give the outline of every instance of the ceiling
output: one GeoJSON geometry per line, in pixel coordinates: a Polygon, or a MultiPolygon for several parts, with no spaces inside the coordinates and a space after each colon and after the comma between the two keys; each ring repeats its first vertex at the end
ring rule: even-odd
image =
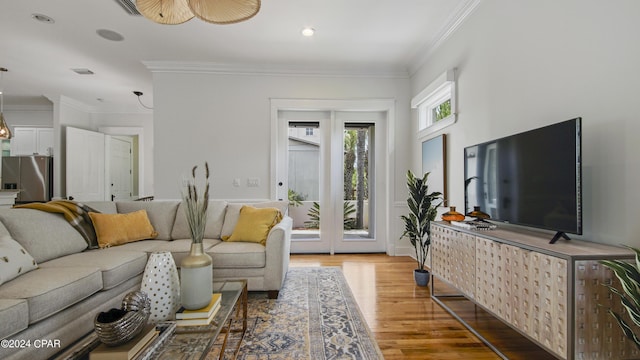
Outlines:
{"type": "Polygon", "coordinates": [[[228,25],[214,25],[195,18],[181,25],[159,25],[143,17],[128,14],[117,0],[23,0],[0,2],[0,66],[8,69],[0,82],[5,94],[5,107],[51,106],[49,98],[68,97],[96,109],[134,111],[142,109],[132,92],[136,90],[144,93],[141,99],[147,106],[153,103],[152,74],[145,64],[168,62],[175,64],[209,64],[267,70],[307,72],[409,74],[419,66],[429,52],[469,11],[478,0],[263,0],[260,12],[249,21],[228,25]],[[122,41],[107,40],[97,35],[99,28],[114,31],[125,37],[122,41]],[[34,20],[31,14],[43,14],[53,19],[55,23],[45,23],[34,20]],[[314,37],[303,37],[300,32],[307,25],[317,30],[314,37]],[[90,69],[94,75],[79,75],[70,69],[90,69]]]}

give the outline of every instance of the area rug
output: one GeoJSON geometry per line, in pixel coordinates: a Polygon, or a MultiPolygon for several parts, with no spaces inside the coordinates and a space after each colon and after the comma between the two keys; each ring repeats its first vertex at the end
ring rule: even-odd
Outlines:
{"type": "MultiPolygon", "coordinates": [[[[330,267],[315,267],[311,268],[292,268],[288,271],[283,288],[280,292],[278,299],[267,299],[266,293],[249,293],[249,327],[245,336],[240,345],[240,350],[237,359],[249,360],[330,359],[355,359],[359,360],[384,359],[363,317],[340,268],[330,267]]],[[[223,359],[232,359],[237,340],[231,334],[223,359]]],[[[218,359],[221,340],[208,355],[206,359],[218,359]]]]}

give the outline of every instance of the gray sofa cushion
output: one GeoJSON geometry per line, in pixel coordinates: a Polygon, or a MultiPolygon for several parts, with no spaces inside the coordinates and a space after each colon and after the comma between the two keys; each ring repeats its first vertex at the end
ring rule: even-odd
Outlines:
{"type": "Polygon", "coordinates": [[[146,210],[150,221],[158,235],[157,240],[172,240],[171,234],[172,228],[175,221],[176,214],[179,203],[178,201],[152,201],[148,202],[142,201],[120,201],[115,203],[119,213],[129,213],[143,209],[146,210]]]}
{"type": "Polygon", "coordinates": [[[27,301],[22,299],[0,299],[0,325],[0,339],[6,338],[27,328],[28,324],[28,308],[27,301]]]}
{"type": "Polygon", "coordinates": [[[110,289],[127,280],[135,276],[144,272],[147,260],[147,253],[139,251],[113,251],[113,248],[97,249],[70,255],[49,261],[40,266],[44,269],[58,267],[96,267],[100,269],[102,276],[103,289],[110,289]]]}
{"type": "Polygon", "coordinates": [[[240,209],[245,205],[249,205],[258,208],[266,208],[271,207],[279,209],[283,216],[285,215],[288,207],[288,201],[270,201],[272,202],[249,203],[228,203],[227,208],[225,215],[224,223],[222,228],[221,237],[228,236],[232,234],[235,227],[237,223],[239,217],[240,209]]]}
{"type": "MultiPolygon", "coordinates": [[[[225,217],[227,202],[220,200],[210,200],[209,203],[207,215],[207,224],[205,230],[205,238],[212,239],[220,239],[223,223],[225,217]]],[[[175,222],[172,231],[172,239],[190,239],[190,233],[182,201],[177,210],[175,222]]]]}
{"type": "Polygon", "coordinates": [[[263,268],[266,264],[266,247],[258,243],[242,242],[223,242],[205,251],[212,257],[213,263],[213,268],[263,268]]]}
{"type": "Polygon", "coordinates": [[[7,235],[9,235],[10,237],[10,232],[8,230],[1,221],[0,224],[0,236],[7,235]]]}
{"type": "Polygon", "coordinates": [[[115,202],[109,201],[91,201],[87,202],[82,203],[102,213],[109,214],[113,214],[117,213],[117,207],[115,202]]]}
{"type": "Polygon", "coordinates": [[[48,260],[71,254],[80,252],[87,248],[87,243],[84,239],[64,218],[62,214],[50,213],[43,211],[31,209],[0,209],[0,219],[13,238],[24,247],[25,250],[35,259],[37,263],[42,263],[48,260]]]}
{"type": "Polygon", "coordinates": [[[30,272],[13,281],[3,284],[0,288],[0,299],[24,299],[28,302],[29,324],[33,324],[54,314],[86,298],[102,289],[102,281],[101,272],[95,267],[61,267],[59,268],[41,268],[30,272]]]}
{"type": "Polygon", "coordinates": [[[165,240],[158,240],[149,239],[133,242],[128,243],[121,245],[115,246],[108,249],[115,251],[123,251],[121,250],[130,251],[136,251],[149,253],[153,252],[155,248],[169,241],[165,240]]]}
{"type": "MultiPolygon", "coordinates": [[[[182,261],[190,252],[191,245],[192,241],[189,239],[178,239],[180,240],[165,241],[154,246],[153,251],[167,251],[171,252],[177,267],[179,267],[182,261]]],[[[220,243],[222,241],[215,239],[203,239],[203,247],[205,252],[220,243]]]]}

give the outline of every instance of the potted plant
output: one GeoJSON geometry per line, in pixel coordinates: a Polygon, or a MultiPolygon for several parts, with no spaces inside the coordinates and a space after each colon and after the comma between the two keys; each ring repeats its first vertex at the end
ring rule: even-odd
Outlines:
{"type": "Polygon", "coordinates": [[[415,250],[416,259],[418,267],[414,272],[416,283],[420,286],[426,286],[429,281],[429,272],[425,269],[425,265],[431,241],[430,234],[430,223],[435,219],[437,212],[437,207],[442,204],[442,194],[439,192],[429,192],[427,180],[430,173],[426,172],[422,178],[416,177],[410,169],[407,173],[407,185],[409,196],[407,199],[407,203],[409,210],[409,214],[400,216],[406,226],[401,238],[408,237],[415,250]]]}
{"type": "Polygon", "coordinates": [[[609,309],[607,310],[617,321],[626,337],[633,341],[640,350],[640,333],[636,333],[640,324],[640,250],[636,248],[628,247],[635,252],[635,262],[633,263],[622,260],[606,260],[600,261],[603,265],[611,269],[620,281],[623,290],[621,291],[610,285],[606,285],[612,293],[618,296],[620,301],[633,323],[629,323],[623,318],[622,314],[609,309]]]}

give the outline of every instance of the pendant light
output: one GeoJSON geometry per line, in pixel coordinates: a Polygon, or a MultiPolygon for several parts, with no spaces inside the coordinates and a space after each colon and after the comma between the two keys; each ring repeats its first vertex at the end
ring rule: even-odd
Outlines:
{"type": "Polygon", "coordinates": [[[195,16],[204,21],[216,24],[231,24],[241,22],[249,19],[256,15],[259,11],[261,6],[261,0],[136,0],[136,9],[146,18],[160,24],[167,24],[171,25],[180,24],[190,20],[195,16]]]}
{"type": "Polygon", "coordinates": [[[192,19],[194,15],[189,8],[187,0],[136,0],[136,6],[139,12],[145,17],[157,23],[168,25],[174,25],[183,23],[192,19]]]}
{"type": "Polygon", "coordinates": [[[195,16],[204,21],[216,24],[230,24],[244,21],[249,19],[256,15],[260,9],[261,5],[261,0],[255,0],[189,0],[188,3],[191,10],[195,16]]]}
{"type": "Polygon", "coordinates": [[[2,87],[1,88],[2,82],[2,74],[8,71],[6,68],[0,67],[0,139],[6,140],[11,139],[12,135],[10,128],[6,124],[3,113],[3,99],[4,93],[2,87]]]}

